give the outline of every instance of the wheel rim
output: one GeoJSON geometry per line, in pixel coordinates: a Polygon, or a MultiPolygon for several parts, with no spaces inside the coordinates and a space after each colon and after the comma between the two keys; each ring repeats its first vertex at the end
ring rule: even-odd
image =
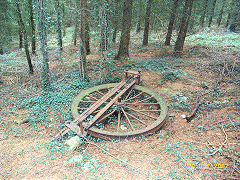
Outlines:
{"type": "MultiPolygon", "coordinates": [[[[128,96],[126,100],[120,103],[115,103],[115,107],[112,108],[115,112],[109,116],[107,120],[113,117],[120,114],[122,119],[121,119],[120,123],[124,122],[128,124],[131,128],[127,128],[127,130],[119,129],[119,120],[118,115],[113,123],[113,124],[117,122],[117,131],[113,131],[108,129],[108,124],[101,129],[94,126],[88,129],[88,134],[97,137],[108,139],[108,138],[129,137],[141,135],[145,135],[151,133],[152,133],[161,128],[165,121],[167,117],[167,110],[168,112],[166,101],[156,93],[152,92],[149,88],[136,85],[133,88],[132,93],[129,91],[130,94],[126,93],[125,96],[128,96]],[[141,118],[146,120],[141,122],[148,122],[147,126],[142,128],[139,125],[138,129],[130,129],[134,127],[132,123],[127,120],[131,117],[133,123],[133,119],[135,119],[134,124],[136,127],[136,119],[133,116],[129,115],[137,107],[141,109],[141,106],[147,106],[148,104],[154,104],[155,101],[156,106],[148,106],[156,109],[152,110],[147,108],[146,111],[151,110],[149,111],[154,111],[158,112],[158,109],[160,114],[156,114],[155,120],[151,115],[147,119],[147,115],[143,115],[141,118]],[[137,98],[133,98],[142,92],[143,99],[142,101],[140,94],[137,98]],[[125,117],[125,121],[122,121],[123,117],[125,117]],[[133,102],[134,99],[139,101],[133,102]],[[122,110],[116,110],[120,108],[122,110]],[[148,98],[147,95],[150,97],[152,98],[148,98]],[[150,103],[147,102],[151,100],[150,103]],[[129,117],[127,119],[127,114],[129,117]],[[157,109],[154,107],[158,107],[157,109]]],[[[86,90],[81,91],[77,97],[73,101],[71,109],[72,109],[72,114],[74,118],[78,117],[83,109],[91,106],[97,98],[92,95],[92,94],[96,93],[100,95],[100,93],[104,94],[104,90],[115,87],[118,83],[113,83],[111,84],[105,84],[98,86],[93,87],[86,90]],[[88,96],[88,101],[85,100],[88,96]]],[[[146,113],[142,112],[143,110],[138,110],[138,115],[141,111],[141,115],[146,113]]],[[[139,120],[138,124],[142,124],[139,120]]],[[[91,118],[91,114],[89,118],[91,118]]],[[[113,127],[116,125],[112,125],[113,127]]]]}

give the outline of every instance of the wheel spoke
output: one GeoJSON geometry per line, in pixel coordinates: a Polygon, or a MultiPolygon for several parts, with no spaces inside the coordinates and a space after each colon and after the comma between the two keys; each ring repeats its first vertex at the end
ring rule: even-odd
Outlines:
{"type": "Polygon", "coordinates": [[[141,114],[149,117],[155,119],[159,119],[157,118],[152,116],[144,113],[138,110],[128,107],[127,108],[131,109],[131,110],[141,114]]]}
{"type": "Polygon", "coordinates": [[[139,103],[135,102],[137,103],[128,103],[128,105],[161,105],[158,103],[139,103]]]}
{"type": "Polygon", "coordinates": [[[125,100],[125,102],[136,98],[143,94],[145,92],[142,92],[137,95],[131,98],[125,100]]]}
{"type": "Polygon", "coordinates": [[[113,111],[109,113],[103,117],[98,120],[97,123],[101,122],[102,121],[114,113],[116,110],[113,110],[113,111]]]}
{"type": "Polygon", "coordinates": [[[100,100],[88,94],[87,96],[97,101],[100,100]]]}
{"type": "Polygon", "coordinates": [[[126,100],[127,100],[133,90],[133,88],[131,88],[130,92],[128,94],[125,99],[126,100]]]}
{"type": "MultiPolygon", "coordinates": [[[[96,103],[98,101],[80,101],[80,103],[96,103]]],[[[105,102],[102,103],[105,104],[109,102],[107,101],[105,102]]]]}
{"type": "Polygon", "coordinates": [[[135,119],[146,126],[148,126],[148,125],[139,119],[135,116],[127,112],[125,113],[127,114],[135,119]]]}
{"type": "Polygon", "coordinates": [[[98,113],[101,109],[97,110],[92,113],[98,113]]]}
{"type": "Polygon", "coordinates": [[[100,92],[100,91],[96,91],[97,93],[103,96],[106,95],[100,92]]]}
{"type": "Polygon", "coordinates": [[[130,121],[124,109],[121,107],[121,109],[125,116],[130,126],[133,131],[135,130],[130,121]]]}
{"type": "Polygon", "coordinates": [[[161,110],[137,110],[140,112],[161,112],[161,110]]]}
{"type": "Polygon", "coordinates": [[[153,96],[149,97],[135,103],[140,103],[150,99],[154,97],[151,97],[153,96]]]}
{"type": "Polygon", "coordinates": [[[118,124],[117,131],[119,131],[120,127],[120,123],[121,115],[120,111],[118,111],[118,124]]]}
{"type": "Polygon", "coordinates": [[[90,101],[80,101],[80,103],[95,103],[97,101],[93,101],[89,100],[90,101]]]}

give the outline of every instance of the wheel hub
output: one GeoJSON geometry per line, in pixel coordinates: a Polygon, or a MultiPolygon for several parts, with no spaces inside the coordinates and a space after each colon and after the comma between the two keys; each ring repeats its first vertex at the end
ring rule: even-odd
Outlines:
{"type": "Polygon", "coordinates": [[[122,110],[121,109],[122,107],[125,111],[127,109],[126,106],[127,105],[126,102],[125,102],[121,100],[122,101],[119,101],[115,103],[116,108],[116,112],[117,110],[118,112],[122,110]]]}

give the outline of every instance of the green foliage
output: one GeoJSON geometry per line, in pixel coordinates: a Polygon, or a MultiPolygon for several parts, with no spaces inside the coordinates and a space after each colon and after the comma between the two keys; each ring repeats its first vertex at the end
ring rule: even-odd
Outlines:
{"type": "Polygon", "coordinates": [[[57,121],[59,123],[61,119],[60,120],[56,113],[61,113],[62,121],[71,120],[72,118],[70,111],[70,107],[72,102],[72,99],[68,97],[70,96],[64,94],[58,93],[49,92],[49,93],[39,95],[39,96],[30,99],[23,102],[21,108],[25,108],[28,109],[32,116],[31,121],[32,122],[40,122],[48,127],[49,127],[50,124],[55,124],[53,123],[57,121]],[[52,118],[50,114],[50,113],[52,113],[52,118]]]}
{"type": "Polygon", "coordinates": [[[104,60],[103,64],[97,64],[91,69],[94,71],[106,72],[102,77],[102,83],[113,83],[121,81],[122,77],[122,73],[128,68],[129,69],[136,69],[138,66],[139,65],[135,62],[126,63],[120,66],[118,65],[119,61],[112,59],[106,59],[108,60],[104,60]]]}
{"type": "Polygon", "coordinates": [[[173,71],[172,70],[164,72],[162,78],[166,81],[170,80],[171,81],[175,81],[179,80],[180,76],[181,70],[173,71]]]}
{"type": "Polygon", "coordinates": [[[153,71],[161,72],[169,70],[171,70],[171,69],[168,65],[167,63],[171,61],[173,59],[169,57],[166,58],[156,59],[143,60],[139,62],[138,67],[152,72],[153,71]]]}
{"type": "Polygon", "coordinates": [[[179,59],[175,59],[171,57],[166,57],[164,58],[157,59],[143,60],[141,61],[136,65],[140,68],[150,71],[156,71],[162,73],[162,79],[163,79],[161,83],[163,83],[170,80],[171,81],[176,81],[187,75],[187,73],[183,72],[181,69],[175,70],[174,71],[172,67],[174,63],[175,65],[183,60],[179,59]]]}
{"type": "Polygon", "coordinates": [[[201,106],[201,110],[207,110],[210,111],[208,110],[218,109],[228,106],[230,104],[229,101],[225,100],[223,101],[215,101],[211,103],[207,104],[202,104],[201,106]]]}
{"type": "Polygon", "coordinates": [[[197,45],[212,46],[217,46],[229,48],[231,47],[236,49],[240,48],[240,43],[239,38],[240,40],[240,34],[234,33],[229,33],[221,34],[213,31],[209,32],[209,30],[205,30],[205,32],[201,32],[197,34],[192,35],[187,37],[186,39],[189,43],[193,45],[197,45]]]}
{"type": "Polygon", "coordinates": [[[209,96],[213,98],[214,99],[218,99],[218,98],[223,96],[226,95],[226,91],[223,90],[218,86],[214,88],[209,90],[208,92],[209,96]]]}
{"type": "MultiPolygon", "coordinates": [[[[35,96],[27,98],[25,97],[27,96],[19,97],[15,100],[7,101],[3,105],[7,106],[12,104],[14,106],[10,109],[28,109],[28,114],[26,118],[35,126],[37,131],[38,131],[36,122],[40,122],[47,127],[55,128],[59,128],[59,126],[64,126],[59,122],[63,123],[68,120],[72,120],[71,109],[71,104],[73,99],[77,94],[79,89],[85,88],[85,83],[78,79],[79,75],[79,71],[71,71],[63,75],[64,80],[56,81],[56,80],[52,83],[54,88],[52,92],[44,93],[40,93],[40,95],[35,96]]],[[[6,121],[1,123],[7,123],[6,121]]],[[[89,85],[94,85],[90,83],[89,85]]],[[[36,91],[32,89],[31,91],[36,91]]]]}
{"type": "Polygon", "coordinates": [[[171,101],[170,105],[174,108],[181,109],[179,110],[186,111],[191,111],[190,104],[190,103],[187,97],[181,94],[176,94],[178,95],[170,95],[172,96],[168,99],[171,101]]]}

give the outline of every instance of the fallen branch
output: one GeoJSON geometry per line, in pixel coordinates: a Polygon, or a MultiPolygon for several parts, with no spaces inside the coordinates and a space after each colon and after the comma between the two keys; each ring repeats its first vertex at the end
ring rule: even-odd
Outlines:
{"type": "Polygon", "coordinates": [[[192,113],[190,114],[192,115],[187,116],[186,119],[189,124],[194,117],[195,117],[197,112],[199,108],[202,103],[200,101],[199,103],[200,96],[198,96],[196,101],[197,103],[197,104],[192,113]]]}
{"type": "Polygon", "coordinates": [[[200,100],[200,98],[201,98],[205,95],[209,93],[207,92],[200,91],[199,93],[198,91],[198,95],[196,99],[196,104],[195,102],[196,106],[193,111],[190,115],[186,117],[186,119],[188,123],[191,122],[191,121],[196,115],[201,105],[205,103],[202,103],[200,100]]]}
{"type": "Polygon", "coordinates": [[[187,118],[186,116],[186,119],[189,124],[194,117],[195,117],[198,110],[202,103],[198,103],[197,105],[191,114],[191,116],[190,114],[187,118]]]}

